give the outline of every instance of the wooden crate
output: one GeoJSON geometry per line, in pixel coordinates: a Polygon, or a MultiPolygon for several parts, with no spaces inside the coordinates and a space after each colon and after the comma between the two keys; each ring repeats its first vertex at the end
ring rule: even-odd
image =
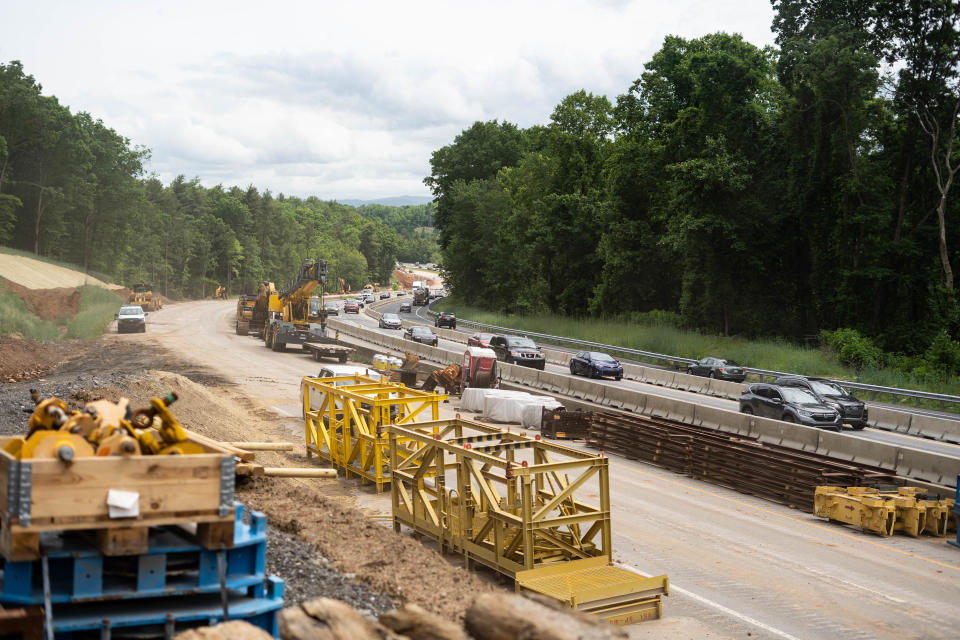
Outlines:
{"type": "MultiPolygon", "coordinates": [[[[19,461],[0,449],[0,553],[10,561],[32,560],[39,556],[39,534],[44,531],[90,530],[106,555],[142,554],[146,549],[147,533],[150,526],[196,523],[198,540],[210,549],[231,546],[234,518],[235,459],[231,453],[207,443],[200,443],[207,453],[190,455],[77,458],[69,465],[55,459],[39,459],[19,461]],[[110,489],[139,492],[139,514],[136,518],[110,518],[107,497],[110,489]]],[[[11,439],[0,437],[0,448],[11,439]]]]}

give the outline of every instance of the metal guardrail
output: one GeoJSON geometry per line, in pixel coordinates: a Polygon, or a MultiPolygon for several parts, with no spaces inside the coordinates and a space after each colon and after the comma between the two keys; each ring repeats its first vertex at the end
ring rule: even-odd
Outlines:
{"type": "MultiPolygon", "coordinates": [[[[562,346],[572,345],[577,347],[601,350],[617,354],[626,354],[635,359],[642,358],[668,364],[671,368],[678,369],[677,363],[692,364],[698,360],[625,347],[515,329],[471,321],[457,318],[457,323],[493,332],[525,336],[562,346]]],[[[881,386],[843,380],[833,380],[838,384],[845,387],[868,392],[870,401],[875,399],[877,394],[888,394],[896,405],[898,397],[913,398],[915,406],[919,406],[920,399],[937,401],[942,410],[947,402],[960,406],[960,396],[881,386]]],[[[795,374],[754,368],[744,367],[747,373],[758,377],[761,382],[766,378],[775,378],[795,374]]],[[[438,315],[432,308],[435,301],[426,306],[426,312],[431,315],[438,315]]]]}

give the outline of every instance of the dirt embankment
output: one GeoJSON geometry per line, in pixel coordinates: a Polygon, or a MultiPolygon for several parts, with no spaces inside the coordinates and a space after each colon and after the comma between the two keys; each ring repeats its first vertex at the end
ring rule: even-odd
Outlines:
{"type": "Polygon", "coordinates": [[[31,289],[20,285],[4,277],[0,277],[0,283],[11,293],[19,297],[34,314],[45,320],[54,321],[73,317],[79,311],[80,295],[76,288],[63,287],[47,289],[31,289]]]}

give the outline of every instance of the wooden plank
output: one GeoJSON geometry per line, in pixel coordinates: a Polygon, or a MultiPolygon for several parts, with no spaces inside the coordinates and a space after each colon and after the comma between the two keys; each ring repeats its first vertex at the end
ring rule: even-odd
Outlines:
{"type": "Polygon", "coordinates": [[[2,450],[3,446],[13,438],[0,438],[0,513],[6,513],[8,505],[8,498],[11,488],[8,483],[9,473],[11,466],[15,465],[16,461],[13,457],[2,450]]]}
{"type": "Polygon", "coordinates": [[[181,512],[217,511],[220,503],[220,475],[222,455],[202,455],[116,457],[102,458],[77,458],[69,467],[57,460],[35,460],[22,463],[31,465],[31,520],[40,523],[45,521],[56,522],[59,517],[68,521],[84,517],[95,519],[109,517],[106,500],[109,489],[120,489],[139,492],[141,518],[181,512]]]}
{"type": "Polygon", "coordinates": [[[241,462],[236,464],[235,469],[235,474],[238,476],[260,476],[264,475],[264,466],[254,463],[241,462]]]}
{"type": "Polygon", "coordinates": [[[39,557],[39,531],[15,531],[5,524],[0,531],[0,552],[8,561],[30,561],[39,557]]]}
{"type": "Polygon", "coordinates": [[[246,451],[293,451],[295,447],[294,443],[282,442],[230,442],[228,443],[221,443],[246,451]]]}
{"type": "Polygon", "coordinates": [[[28,607],[16,609],[0,609],[0,635],[23,640],[43,640],[44,611],[42,607],[28,607]]]}
{"type": "Polygon", "coordinates": [[[189,430],[185,430],[188,436],[189,440],[204,447],[210,453],[217,453],[222,454],[227,453],[231,454],[245,462],[252,462],[255,458],[255,453],[243,450],[224,442],[217,441],[211,438],[189,430]]]}
{"type": "Polygon", "coordinates": [[[95,544],[102,553],[107,556],[138,555],[148,552],[148,546],[149,526],[128,527],[122,527],[96,530],[93,535],[95,544]]]}

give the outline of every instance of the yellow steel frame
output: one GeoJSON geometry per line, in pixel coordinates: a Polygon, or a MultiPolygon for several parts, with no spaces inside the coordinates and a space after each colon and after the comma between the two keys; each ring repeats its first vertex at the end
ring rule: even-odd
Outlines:
{"type": "MultiPolygon", "coordinates": [[[[387,453],[388,439],[384,427],[389,424],[410,424],[424,419],[437,420],[439,416],[439,406],[448,396],[385,382],[361,375],[321,378],[304,378],[302,385],[303,408],[307,457],[313,454],[344,470],[345,477],[358,476],[363,483],[372,482],[380,493],[390,481],[391,475],[387,453]],[[311,397],[315,398],[318,394],[322,397],[317,409],[311,409],[311,397]]],[[[402,451],[409,448],[411,443],[401,442],[399,446],[402,451]]]]}
{"type": "Polygon", "coordinates": [[[477,422],[459,419],[389,427],[392,476],[392,504],[395,530],[403,525],[438,541],[442,551],[448,549],[464,554],[468,569],[475,561],[516,580],[517,590],[530,589],[555,598],[569,606],[597,611],[612,622],[629,623],[660,616],[660,596],[668,591],[667,576],[648,578],[612,566],[608,459],[544,441],[521,432],[506,431],[477,422]],[[599,504],[583,502],[582,493],[595,491],[599,504]]]}

